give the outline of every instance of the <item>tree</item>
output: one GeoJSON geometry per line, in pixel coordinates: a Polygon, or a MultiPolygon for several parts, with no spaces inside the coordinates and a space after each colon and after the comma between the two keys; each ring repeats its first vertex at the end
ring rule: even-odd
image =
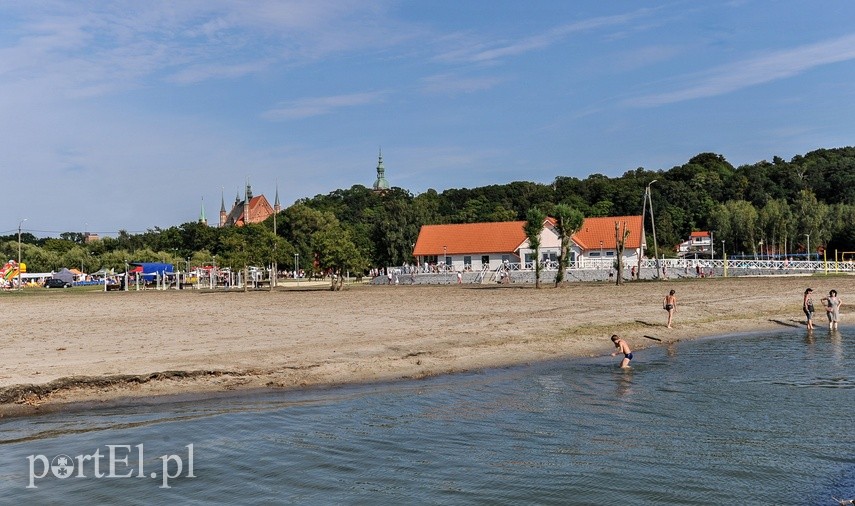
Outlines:
{"type": "Polygon", "coordinates": [[[559,286],[562,281],[569,262],[569,251],[572,235],[576,233],[581,227],[584,220],[584,215],[579,211],[565,204],[557,204],[554,209],[556,224],[555,228],[561,240],[559,260],[559,269],[555,279],[555,287],[559,286]]]}
{"type": "Polygon", "coordinates": [[[774,199],[769,201],[759,210],[758,217],[758,223],[762,239],[764,240],[764,244],[768,244],[774,252],[787,252],[787,239],[792,237],[793,221],[791,210],[787,204],[783,199],[774,199]]]}
{"type": "Polygon", "coordinates": [[[620,287],[623,283],[623,254],[625,247],[625,240],[629,237],[630,232],[627,228],[626,222],[621,222],[615,221],[616,260],[615,259],[617,275],[616,284],[620,287]]]}
{"type": "Polygon", "coordinates": [[[335,291],[341,290],[345,272],[362,272],[367,266],[367,260],[360,253],[350,238],[349,234],[342,226],[336,226],[317,231],[312,236],[312,246],[317,255],[319,266],[323,271],[329,271],[334,275],[332,280],[331,289],[335,291]]]}
{"type": "MultiPolygon", "coordinates": [[[[826,225],[828,212],[828,206],[823,203],[818,201],[814,193],[809,190],[802,190],[799,194],[797,200],[794,204],[795,213],[798,217],[796,221],[796,232],[799,238],[809,235],[811,238],[810,244],[817,246],[825,244],[831,236],[831,227],[826,225]]],[[[806,251],[810,255],[811,251],[806,251]]],[[[814,246],[813,251],[817,250],[814,246]]]]}
{"type": "Polygon", "coordinates": [[[539,251],[541,244],[541,240],[540,235],[543,230],[544,222],[546,218],[546,214],[537,208],[532,208],[528,210],[524,227],[524,231],[528,240],[530,248],[534,251],[535,283],[536,289],[541,287],[540,279],[541,273],[540,255],[539,251]]]}

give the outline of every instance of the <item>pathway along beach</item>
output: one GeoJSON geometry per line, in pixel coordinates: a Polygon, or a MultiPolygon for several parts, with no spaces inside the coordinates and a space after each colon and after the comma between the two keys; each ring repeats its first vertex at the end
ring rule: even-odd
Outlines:
{"type": "MultiPolygon", "coordinates": [[[[805,328],[801,294],[812,286],[816,300],[831,289],[837,290],[843,303],[841,319],[844,327],[855,321],[855,277],[843,275],[687,279],[627,283],[621,287],[604,283],[571,283],[561,288],[506,285],[386,286],[352,286],[339,293],[318,289],[217,293],[190,290],[123,292],[53,290],[0,294],[0,346],[4,355],[0,369],[0,416],[27,414],[66,408],[68,403],[111,403],[172,394],[193,395],[253,388],[294,388],[427,377],[442,374],[573,357],[603,355],[613,352],[609,336],[616,333],[627,339],[639,362],[644,362],[643,348],[706,336],[752,332],[789,326],[805,328]],[[662,300],[669,289],[675,289],[679,304],[672,329],[667,329],[662,300]],[[642,337],[647,335],[662,339],[662,344],[642,337]]],[[[824,312],[818,307],[815,333],[828,332],[824,312]]]]}

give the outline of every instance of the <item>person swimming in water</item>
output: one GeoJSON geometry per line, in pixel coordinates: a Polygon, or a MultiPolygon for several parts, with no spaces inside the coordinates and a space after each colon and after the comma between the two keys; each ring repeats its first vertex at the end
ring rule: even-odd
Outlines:
{"type": "Polygon", "coordinates": [[[633,357],[632,351],[627,343],[617,335],[615,334],[611,336],[611,340],[616,348],[619,350],[611,354],[611,356],[615,356],[619,353],[623,353],[624,357],[621,362],[620,365],[621,368],[628,368],[629,364],[633,357]]]}

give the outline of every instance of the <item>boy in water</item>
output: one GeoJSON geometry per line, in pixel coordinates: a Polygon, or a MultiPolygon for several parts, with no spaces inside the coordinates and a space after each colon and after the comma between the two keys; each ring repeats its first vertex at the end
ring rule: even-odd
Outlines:
{"type": "Polygon", "coordinates": [[[617,335],[616,334],[611,336],[611,340],[616,348],[619,350],[611,354],[611,356],[615,356],[619,353],[623,353],[624,357],[621,362],[620,365],[621,368],[629,368],[629,364],[633,357],[632,351],[626,342],[617,335]]]}

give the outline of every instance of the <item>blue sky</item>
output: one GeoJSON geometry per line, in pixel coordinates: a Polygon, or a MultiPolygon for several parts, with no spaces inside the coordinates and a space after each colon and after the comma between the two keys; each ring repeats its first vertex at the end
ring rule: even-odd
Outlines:
{"type": "Polygon", "coordinates": [[[197,219],[203,198],[209,222],[216,222],[223,188],[228,206],[247,178],[256,194],[263,193],[272,201],[277,182],[283,207],[300,198],[373,182],[380,147],[390,183],[417,193],[522,180],[549,183],[557,176],[620,175],[635,168],[668,169],[703,151],[720,153],[736,166],[778,156],[787,159],[814,149],[855,145],[855,1],[529,1],[216,1],[0,1],[0,172],[6,188],[0,201],[0,233],[10,233],[25,217],[24,229],[42,236],[80,230],[105,234],[176,225],[197,219]]]}

